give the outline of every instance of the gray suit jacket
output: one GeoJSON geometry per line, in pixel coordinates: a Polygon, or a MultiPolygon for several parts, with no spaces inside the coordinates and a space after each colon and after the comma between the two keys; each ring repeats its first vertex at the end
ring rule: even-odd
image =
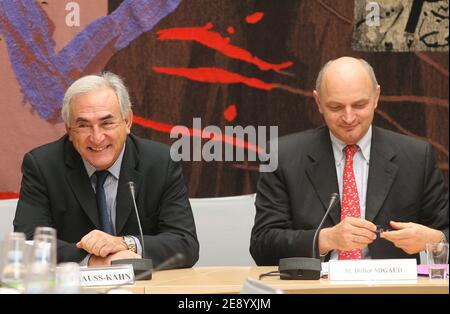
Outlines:
{"type": "MultiPolygon", "coordinates": [[[[257,188],[255,225],[252,230],[250,252],[258,265],[278,265],[279,259],[287,257],[311,257],[313,236],[326,210],[332,193],[339,193],[334,159],[329,131],[325,126],[320,128],[286,136],[279,139],[279,165],[274,173],[261,173],[257,188]]],[[[415,222],[443,231],[448,239],[449,233],[449,213],[448,190],[443,181],[441,173],[437,168],[431,144],[373,126],[373,131],[366,203],[366,219],[385,228],[389,226],[389,220],[401,222],[415,222]]],[[[372,258],[418,258],[418,254],[411,256],[384,239],[378,239],[369,246],[369,253],[372,258]]],[[[323,227],[328,227],[338,224],[340,220],[340,205],[333,209],[323,227]]]]}

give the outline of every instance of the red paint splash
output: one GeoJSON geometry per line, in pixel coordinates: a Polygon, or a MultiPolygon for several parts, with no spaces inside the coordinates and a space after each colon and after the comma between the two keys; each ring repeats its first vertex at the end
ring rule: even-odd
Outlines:
{"type": "Polygon", "coordinates": [[[218,32],[211,31],[213,24],[209,22],[206,26],[200,27],[186,27],[165,29],[158,32],[158,40],[164,41],[167,40],[194,41],[219,52],[228,57],[244,61],[248,63],[256,65],[259,69],[264,71],[271,70],[279,70],[287,68],[293,65],[293,62],[289,61],[278,64],[274,64],[264,61],[253,55],[246,50],[230,44],[230,38],[224,37],[218,32]]]}
{"type": "MultiPolygon", "coordinates": [[[[263,150],[260,146],[249,143],[247,141],[234,137],[225,134],[221,134],[213,133],[208,136],[204,134],[202,130],[197,129],[189,128],[189,132],[183,133],[184,136],[199,137],[205,139],[226,143],[232,145],[236,147],[242,147],[245,149],[253,151],[257,153],[263,152],[263,150]]],[[[167,124],[148,119],[135,115],[133,115],[133,122],[136,124],[146,128],[155,130],[161,132],[170,134],[171,129],[176,125],[167,124]]]]}
{"type": "Polygon", "coordinates": [[[264,14],[263,12],[256,12],[252,14],[247,16],[245,19],[248,24],[255,24],[257,23],[263,18],[264,14]]]}
{"type": "Polygon", "coordinates": [[[237,110],[236,105],[232,104],[225,109],[223,113],[225,120],[227,120],[229,122],[233,121],[236,118],[237,114],[237,110]]]}
{"type": "Polygon", "coordinates": [[[15,199],[19,198],[19,193],[15,192],[0,192],[0,200],[15,199]]]}
{"type": "Polygon", "coordinates": [[[268,91],[278,86],[276,84],[268,83],[258,79],[244,76],[240,74],[222,69],[213,67],[198,68],[164,67],[152,67],[152,70],[156,72],[171,75],[175,75],[185,77],[191,80],[195,81],[213,83],[221,83],[232,84],[241,83],[251,87],[268,91]]]}
{"type": "Polygon", "coordinates": [[[171,129],[175,126],[173,125],[163,123],[153,120],[144,118],[137,115],[133,114],[133,123],[149,129],[152,129],[159,132],[166,133],[170,134],[171,129]]]}
{"type": "Polygon", "coordinates": [[[230,34],[234,34],[235,32],[235,31],[234,27],[230,26],[227,28],[227,32],[230,34]]]}

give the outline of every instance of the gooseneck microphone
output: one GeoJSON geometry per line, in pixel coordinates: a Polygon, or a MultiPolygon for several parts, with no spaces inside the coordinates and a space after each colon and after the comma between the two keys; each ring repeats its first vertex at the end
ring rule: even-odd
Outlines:
{"type": "Polygon", "coordinates": [[[137,208],[135,196],[135,183],[131,181],[127,183],[132,199],[135,212],[138,224],[139,231],[141,240],[142,252],[142,258],[144,258],[145,253],[145,249],[144,238],[142,229],[140,219],[137,208]]]}
{"type": "Polygon", "coordinates": [[[136,278],[145,274],[145,276],[139,278],[142,279],[152,280],[153,264],[151,259],[145,259],[145,248],[144,237],[135,198],[135,191],[136,191],[134,182],[131,181],[127,183],[133,203],[133,205],[138,225],[140,235],[142,251],[142,259],[121,259],[112,261],[110,265],[125,264],[132,264],[135,276],[136,278]]]}
{"type": "Polygon", "coordinates": [[[332,193],[331,195],[329,204],[327,210],[324,215],[314,235],[313,241],[312,252],[312,258],[320,258],[319,253],[317,249],[318,247],[317,238],[319,233],[322,228],[324,223],[330,212],[338,202],[339,200],[339,195],[336,193],[332,193]]]}
{"type": "MultiPolygon", "coordinates": [[[[153,270],[151,271],[155,272],[170,269],[177,268],[183,265],[185,261],[185,256],[181,253],[177,253],[171,257],[160,264],[153,270]]],[[[139,280],[143,278],[139,276],[134,279],[139,280]]]]}
{"type": "Polygon", "coordinates": [[[303,257],[293,257],[280,259],[279,264],[279,274],[281,279],[290,280],[313,280],[320,279],[321,266],[321,262],[317,247],[318,246],[317,239],[325,221],[331,211],[339,201],[339,195],[336,193],[332,193],[330,197],[330,201],[327,209],[313,237],[312,250],[311,257],[307,258],[303,257]]]}
{"type": "MultiPolygon", "coordinates": [[[[185,261],[185,257],[182,253],[178,253],[163,262],[153,269],[154,268],[148,269],[149,270],[143,272],[136,276],[135,275],[135,280],[139,280],[146,279],[154,273],[158,271],[169,269],[177,268],[183,265],[185,261]]],[[[122,286],[130,284],[132,282],[126,282],[119,284],[108,289],[103,293],[107,293],[112,290],[122,287],[122,286]]]]}

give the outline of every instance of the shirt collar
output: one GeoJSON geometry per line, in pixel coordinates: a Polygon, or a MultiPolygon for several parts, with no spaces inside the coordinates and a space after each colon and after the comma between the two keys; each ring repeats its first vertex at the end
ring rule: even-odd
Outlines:
{"type": "MultiPolygon", "coordinates": [[[[358,151],[362,154],[363,158],[368,162],[370,161],[370,154],[372,134],[372,126],[370,126],[368,130],[364,136],[357,142],[359,149],[358,151]]],[[[345,157],[343,150],[345,148],[346,144],[333,135],[333,134],[330,130],[330,137],[332,144],[333,151],[336,163],[341,163],[345,157]]]]}
{"type": "MultiPolygon", "coordinates": [[[[124,144],[121,152],[116,160],[112,166],[107,169],[117,180],[119,179],[120,171],[121,166],[125,148],[125,144],[124,144]]],[[[90,179],[91,177],[97,169],[93,166],[86,160],[83,157],[82,159],[85,167],[89,177],[90,179]]]]}

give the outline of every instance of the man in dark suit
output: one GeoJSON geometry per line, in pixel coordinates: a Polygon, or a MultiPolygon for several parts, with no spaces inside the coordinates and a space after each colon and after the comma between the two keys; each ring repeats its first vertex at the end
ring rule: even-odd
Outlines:
{"type": "Polygon", "coordinates": [[[277,265],[280,258],[293,257],[311,257],[314,234],[328,206],[331,193],[340,193],[340,203],[331,212],[318,236],[318,246],[321,256],[327,259],[394,258],[418,257],[418,253],[425,249],[426,243],[447,241],[449,229],[449,213],[448,190],[436,165],[431,144],[373,126],[372,122],[380,93],[380,88],[370,65],[365,60],[343,57],[327,63],[318,75],[314,95],[318,108],[326,123],[324,127],[279,138],[279,165],[273,172],[261,173],[257,188],[255,224],[252,231],[250,252],[258,265],[277,265]],[[389,230],[377,237],[377,229],[389,230]]]}
{"type": "Polygon", "coordinates": [[[14,223],[15,231],[24,232],[30,240],[37,226],[50,226],[57,230],[58,244],[57,253],[59,262],[74,261],[89,265],[108,265],[113,260],[127,258],[139,258],[143,253],[146,258],[151,258],[155,266],[177,253],[185,255],[184,267],[192,267],[198,259],[199,247],[192,212],[183,180],[181,165],[171,160],[169,147],[131,135],[132,114],[128,91],[119,77],[111,73],[104,73],[100,75],[91,75],[80,78],[69,87],[63,101],[62,115],[66,125],[67,134],[57,141],[32,150],[25,155],[22,166],[23,178],[14,223]],[[136,200],[143,231],[145,252],[143,252],[139,237],[138,222],[134,211],[133,202],[127,183],[133,181],[136,187],[136,200]]]}

